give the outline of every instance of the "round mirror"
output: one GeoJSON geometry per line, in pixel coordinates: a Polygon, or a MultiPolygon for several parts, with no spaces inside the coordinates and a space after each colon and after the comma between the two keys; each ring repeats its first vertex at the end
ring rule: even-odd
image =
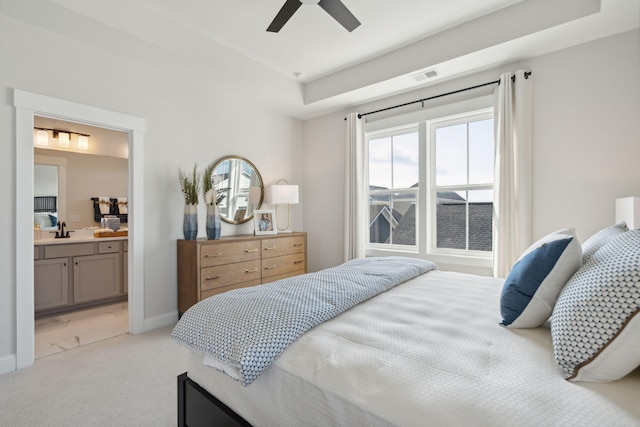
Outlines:
{"type": "Polygon", "coordinates": [[[227,156],[217,161],[212,170],[212,187],[215,191],[219,201],[218,205],[221,219],[226,222],[234,224],[239,224],[247,222],[253,218],[253,212],[261,207],[264,195],[264,188],[262,179],[256,167],[247,159],[237,156],[227,156]]]}

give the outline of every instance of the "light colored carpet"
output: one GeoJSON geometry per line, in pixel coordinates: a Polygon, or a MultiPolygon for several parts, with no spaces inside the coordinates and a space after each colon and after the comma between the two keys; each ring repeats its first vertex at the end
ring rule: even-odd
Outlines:
{"type": "Polygon", "coordinates": [[[36,360],[33,366],[0,377],[0,426],[141,426],[177,426],[177,376],[187,369],[187,350],[168,337],[173,327],[166,327],[138,335],[123,335],[36,360]]]}

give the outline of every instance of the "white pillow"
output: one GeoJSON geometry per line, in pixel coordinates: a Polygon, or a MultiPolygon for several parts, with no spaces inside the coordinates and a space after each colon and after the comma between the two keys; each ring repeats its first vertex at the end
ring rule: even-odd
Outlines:
{"type": "Polygon", "coordinates": [[[561,293],[553,312],[551,329],[555,358],[566,373],[566,379],[576,381],[612,381],[622,378],[640,365],[640,229],[624,232],[614,237],[596,251],[569,281],[561,293]]]}
{"type": "Polygon", "coordinates": [[[624,221],[615,225],[607,227],[599,231],[590,237],[583,243],[582,248],[583,255],[582,256],[582,264],[586,263],[593,254],[613,237],[621,233],[628,231],[628,229],[624,221]]]}
{"type": "Polygon", "coordinates": [[[51,227],[52,225],[51,220],[49,216],[49,213],[34,213],[34,224],[38,224],[41,228],[44,227],[51,227]]]}
{"type": "Polygon", "coordinates": [[[566,228],[550,234],[537,241],[526,250],[515,264],[507,277],[503,286],[500,305],[502,318],[501,324],[510,328],[534,328],[543,324],[551,314],[559,294],[566,283],[581,265],[582,250],[573,228],[566,228]]]}

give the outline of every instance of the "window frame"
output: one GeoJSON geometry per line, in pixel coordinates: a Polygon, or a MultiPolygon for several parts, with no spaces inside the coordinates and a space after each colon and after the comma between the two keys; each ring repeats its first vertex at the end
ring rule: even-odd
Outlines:
{"type": "MultiPolygon", "coordinates": [[[[426,128],[427,144],[429,155],[428,175],[426,184],[427,200],[427,216],[430,221],[426,231],[427,239],[427,254],[482,259],[492,259],[494,251],[482,251],[465,249],[437,248],[437,217],[436,213],[437,207],[436,200],[438,191],[462,191],[489,190],[493,191],[495,183],[473,184],[436,186],[436,146],[435,133],[438,128],[489,119],[493,119],[493,107],[483,109],[472,111],[426,121],[426,128]]],[[[468,247],[469,217],[467,213],[466,220],[466,243],[468,247]]],[[[467,148],[467,174],[469,171],[469,152],[467,148]]],[[[495,136],[494,138],[494,153],[495,151],[495,136]]]]}
{"type": "MultiPolygon", "coordinates": [[[[369,204],[369,140],[399,135],[418,131],[419,145],[419,178],[416,199],[416,246],[390,244],[370,243],[368,233],[365,245],[365,256],[386,256],[397,255],[428,259],[438,264],[446,264],[477,268],[491,268],[493,255],[493,251],[476,251],[442,248],[436,248],[437,224],[435,198],[438,189],[431,184],[435,184],[435,142],[431,136],[431,131],[435,129],[435,124],[450,123],[456,121],[460,123],[493,118],[494,107],[476,105],[459,108],[457,112],[449,111],[443,112],[436,117],[425,117],[412,120],[408,123],[397,126],[367,131],[365,135],[366,170],[365,175],[367,200],[369,204]]],[[[464,191],[477,189],[488,190],[493,190],[494,182],[490,184],[477,184],[464,186],[464,191]]],[[[366,214],[369,221],[369,205],[367,205],[366,214]]]]}
{"type": "MultiPolygon", "coordinates": [[[[369,144],[371,140],[393,137],[414,133],[418,133],[418,155],[420,159],[423,157],[422,148],[420,127],[418,122],[387,129],[366,133],[365,138],[366,166],[366,184],[365,188],[366,192],[367,207],[366,211],[367,228],[369,231],[369,216],[370,208],[369,201],[371,193],[369,181],[369,144]]],[[[368,256],[370,250],[388,252],[386,251],[409,253],[415,254],[419,253],[419,226],[416,222],[416,246],[409,245],[374,243],[369,242],[370,235],[367,232],[367,239],[365,242],[365,251],[368,256]]],[[[375,194],[391,194],[398,191],[409,191],[415,193],[416,207],[416,218],[419,218],[420,183],[421,179],[422,167],[421,160],[419,161],[419,167],[418,188],[392,188],[384,190],[375,190],[375,194]]]]}

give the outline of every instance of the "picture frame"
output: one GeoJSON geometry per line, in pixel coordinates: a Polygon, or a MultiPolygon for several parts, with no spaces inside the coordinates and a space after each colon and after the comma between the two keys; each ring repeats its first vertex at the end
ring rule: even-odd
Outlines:
{"type": "Polygon", "coordinates": [[[254,210],[254,217],[255,235],[262,235],[277,234],[276,219],[276,215],[275,210],[254,210]]]}

